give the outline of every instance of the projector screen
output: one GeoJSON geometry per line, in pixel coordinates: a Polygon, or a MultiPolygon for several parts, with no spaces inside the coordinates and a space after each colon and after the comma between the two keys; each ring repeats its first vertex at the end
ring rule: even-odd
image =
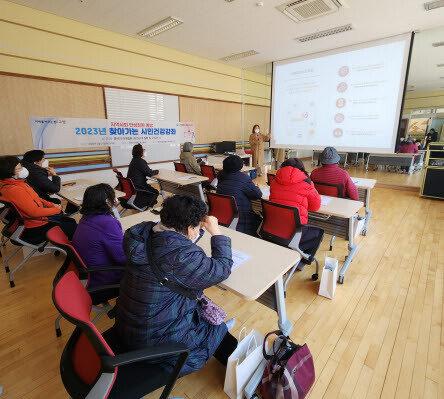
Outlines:
{"type": "Polygon", "coordinates": [[[406,34],[394,37],[339,49],[281,61],[273,63],[271,119],[271,147],[299,149],[322,149],[327,146],[333,146],[340,151],[387,153],[394,151],[400,118],[410,50],[411,34],[406,34]]]}

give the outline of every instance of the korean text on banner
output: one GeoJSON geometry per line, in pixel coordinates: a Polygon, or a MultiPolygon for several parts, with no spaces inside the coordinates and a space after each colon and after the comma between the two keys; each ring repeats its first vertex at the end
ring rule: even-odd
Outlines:
{"type": "Polygon", "coordinates": [[[35,149],[57,149],[64,148],[114,146],[141,144],[160,144],[179,145],[184,142],[194,142],[195,132],[194,123],[189,122],[141,121],[102,119],[60,118],[31,117],[30,122],[34,145],[35,149]]]}

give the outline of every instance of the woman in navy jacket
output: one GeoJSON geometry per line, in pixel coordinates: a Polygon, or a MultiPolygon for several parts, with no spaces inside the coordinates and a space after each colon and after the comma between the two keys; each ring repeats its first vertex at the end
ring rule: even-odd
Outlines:
{"type": "Polygon", "coordinates": [[[239,222],[237,228],[238,231],[251,235],[256,235],[257,229],[260,223],[260,217],[252,211],[251,200],[262,198],[262,192],[249,176],[241,172],[243,165],[242,159],[236,155],[232,155],[223,160],[223,171],[219,173],[218,180],[217,193],[234,196],[239,212],[239,222]]]}

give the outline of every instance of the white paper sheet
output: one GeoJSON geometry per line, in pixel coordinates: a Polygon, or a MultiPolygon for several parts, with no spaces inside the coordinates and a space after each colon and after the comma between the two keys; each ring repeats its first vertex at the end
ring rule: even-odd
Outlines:
{"type": "Polygon", "coordinates": [[[78,197],[74,197],[74,200],[79,201],[83,201],[83,197],[79,196],[78,197]]]}
{"type": "Polygon", "coordinates": [[[262,196],[265,197],[269,197],[270,195],[270,188],[266,188],[261,190],[262,192],[262,196]]]}
{"type": "Polygon", "coordinates": [[[178,180],[189,180],[196,179],[196,177],[194,176],[186,176],[178,178],[178,180]]]}
{"type": "Polygon", "coordinates": [[[231,271],[233,271],[243,264],[251,258],[251,255],[246,254],[240,251],[233,249],[232,248],[232,253],[233,265],[231,271]]]}
{"type": "Polygon", "coordinates": [[[352,179],[353,183],[356,185],[362,185],[362,181],[358,179],[352,179]]]}
{"type": "Polygon", "coordinates": [[[327,205],[331,202],[332,198],[330,197],[321,195],[321,205],[327,205]]]}
{"type": "Polygon", "coordinates": [[[77,191],[75,190],[83,189],[89,187],[87,184],[76,184],[73,186],[67,187],[63,187],[68,191],[77,191]]]}

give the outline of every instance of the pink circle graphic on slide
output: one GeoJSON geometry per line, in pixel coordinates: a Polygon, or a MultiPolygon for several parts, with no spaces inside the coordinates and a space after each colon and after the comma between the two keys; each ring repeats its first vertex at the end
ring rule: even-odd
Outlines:
{"type": "Polygon", "coordinates": [[[339,83],[337,87],[337,91],[341,93],[345,92],[348,88],[348,87],[347,83],[343,82],[339,83]]]}
{"type": "Polygon", "coordinates": [[[334,137],[338,138],[342,136],[343,134],[343,130],[338,128],[334,130],[333,133],[334,137]]]}
{"type": "Polygon", "coordinates": [[[346,103],[346,99],[344,98],[339,98],[338,100],[337,98],[336,104],[337,108],[341,108],[345,107],[346,103]]]}
{"type": "Polygon", "coordinates": [[[340,113],[337,113],[335,116],[335,122],[340,123],[342,123],[343,122],[345,118],[344,114],[340,113]]]}
{"type": "Polygon", "coordinates": [[[342,66],[339,70],[338,72],[339,76],[344,77],[348,75],[350,70],[348,66],[342,66]]]}

